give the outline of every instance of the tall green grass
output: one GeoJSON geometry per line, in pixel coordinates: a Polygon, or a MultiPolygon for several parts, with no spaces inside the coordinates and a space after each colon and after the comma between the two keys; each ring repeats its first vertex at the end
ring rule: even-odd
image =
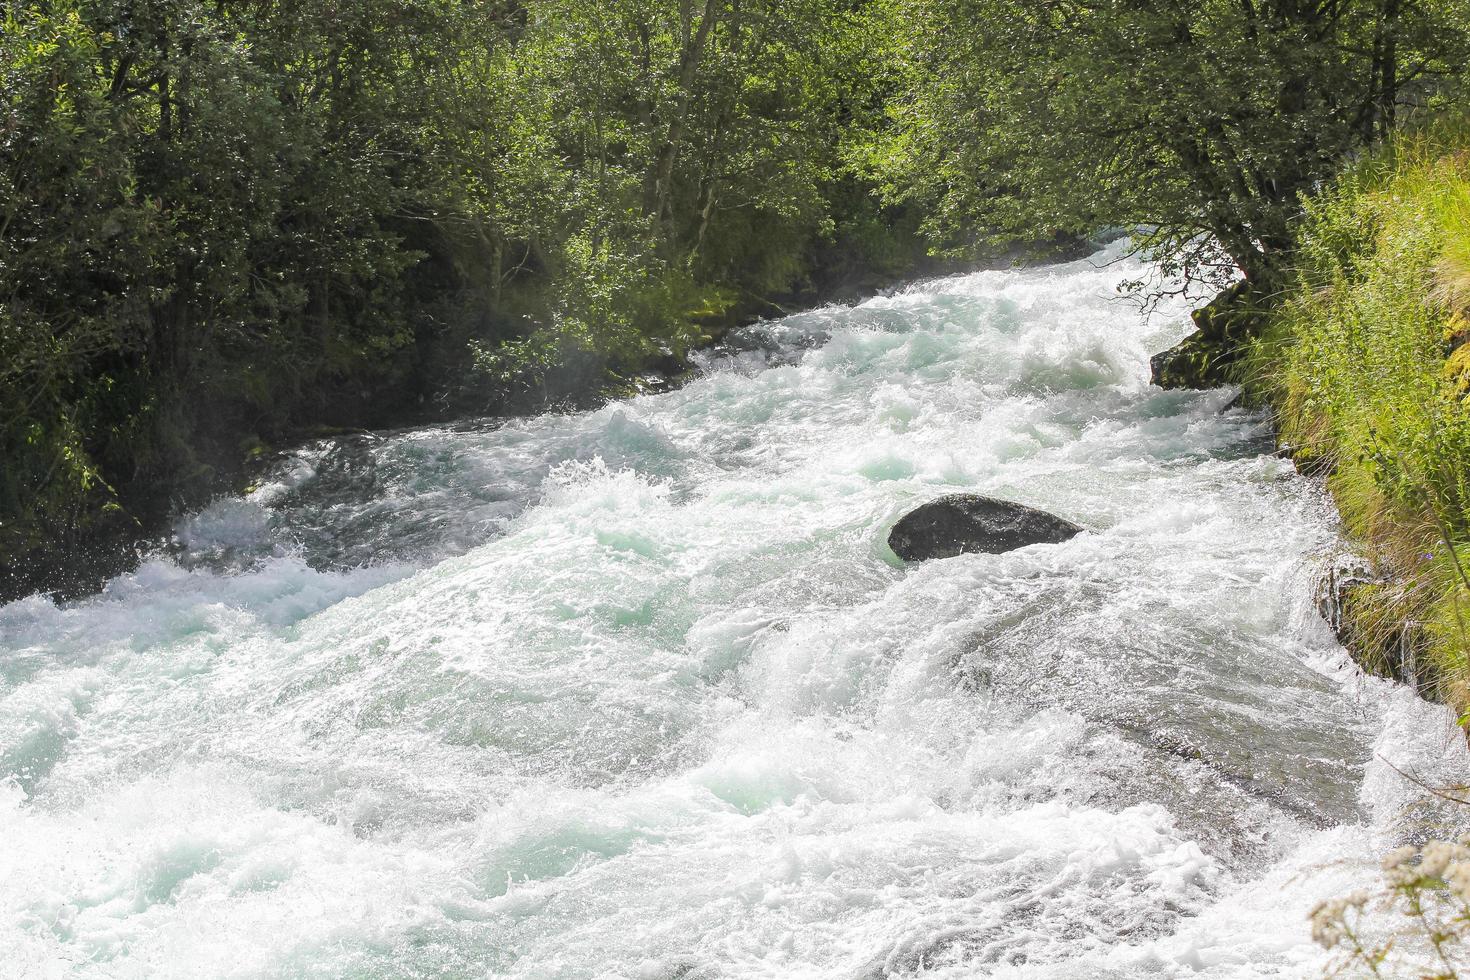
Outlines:
{"type": "Polygon", "coordinates": [[[1325,472],[1348,532],[1385,577],[1385,583],[1356,589],[1346,608],[1352,643],[1371,665],[1390,667],[1401,654],[1410,654],[1434,693],[1464,714],[1470,709],[1470,385],[1470,119],[1457,118],[1409,132],[1357,162],[1305,205],[1294,281],[1248,361],[1248,387],[1276,405],[1282,439],[1303,463],[1325,472]]]}

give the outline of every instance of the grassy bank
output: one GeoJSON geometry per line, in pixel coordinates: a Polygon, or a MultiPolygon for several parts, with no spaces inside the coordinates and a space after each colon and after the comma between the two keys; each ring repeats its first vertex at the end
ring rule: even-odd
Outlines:
{"type": "Polygon", "coordinates": [[[1369,669],[1402,676],[1409,664],[1428,694],[1451,704],[1463,717],[1470,706],[1470,439],[1470,122],[1457,118],[1412,131],[1358,161],[1307,203],[1292,284],[1248,362],[1246,386],[1276,406],[1282,440],[1306,470],[1323,473],[1355,547],[1370,561],[1377,579],[1341,589],[1343,637],[1369,669]]]}

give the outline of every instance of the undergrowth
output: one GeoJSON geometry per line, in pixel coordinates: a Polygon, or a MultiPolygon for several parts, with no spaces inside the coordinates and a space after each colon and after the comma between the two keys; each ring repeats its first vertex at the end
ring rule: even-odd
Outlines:
{"type": "Polygon", "coordinates": [[[1305,202],[1294,281],[1250,357],[1247,387],[1276,406],[1281,437],[1304,467],[1324,473],[1348,532],[1383,577],[1379,584],[1356,587],[1345,608],[1349,641],[1368,667],[1388,668],[1392,659],[1414,663],[1421,690],[1450,704],[1465,724],[1470,715],[1470,451],[1470,202],[1470,118],[1454,118],[1409,132],[1356,162],[1333,184],[1305,202]]]}

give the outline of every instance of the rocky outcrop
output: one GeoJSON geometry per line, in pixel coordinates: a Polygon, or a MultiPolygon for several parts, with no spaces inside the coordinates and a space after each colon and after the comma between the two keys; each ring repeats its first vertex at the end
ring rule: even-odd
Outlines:
{"type": "Polygon", "coordinates": [[[1013,502],[974,494],[953,494],[926,503],[899,520],[890,533],[888,543],[898,557],[909,562],[951,557],[965,553],[1001,553],[1034,544],[1052,544],[1066,541],[1083,530],[1079,525],[1043,511],[1013,502]]]}
{"type": "Polygon", "coordinates": [[[1356,555],[1338,556],[1324,569],[1316,591],[1316,603],[1319,613],[1354,660],[1367,672],[1400,681],[1423,693],[1434,686],[1434,680],[1421,666],[1421,647],[1425,640],[1421,624],[1403,614],[1402,585],[1382,575],[1366,560],[1356,555]]]}
{"type": "Polygon", "coordinates": [[[1251,285],[1243,280],[1218,294],[1209,304],[1192,313],[1192,319],[1197,329],[1176,346],[1154,356],[1151,361],[1152,383],[1164,388],[1217,388],[1232,381],[1231,370],[1244,356],[1249,341],[1262,319],[1251,285]]]}
{"type": "Polygon", "coordinates": [[[1325,568],[1318,583],[1315,600],[1319,613],[1341,640],[1349,630],[1346,614],[1352,592],[1360,586],[1383,584],[1383,578],[1377,574],[1367,560],[1355,555],[1341,555],[1333,559],[1325,568]]]}

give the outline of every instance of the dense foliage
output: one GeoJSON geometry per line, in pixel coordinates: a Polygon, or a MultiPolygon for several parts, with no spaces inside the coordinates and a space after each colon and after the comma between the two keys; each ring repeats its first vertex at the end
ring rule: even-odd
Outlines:
{"type": "Polygon", "coordinates": [[[840,129],[878,105],[853,47],[847,11],[815,0],[461,2],[452,0],[262,3],[102,0],[10,4],[0,35],[0,510],[0,553],[13,559],[11,590],[54,578],[48,559],[73,560],[79,547],[156,523],[176,495],[199,496],[254,449],[317,425],[380,425],[451,412],[492,410],[526,392],[584,391],[698,343],[709,320],[850,275],[897,275],[921,252],[839,161],[840,129]]]}
{"type": "Polygon", "coordinates": [[[1135,0],[357,0],[22,0],[6,5],[0,47],[0,552],[8,562],[0,594],[59,583],[62,569],[108,570],[85,560],[87,547],[116,556],[117,542],[160,525],[170,509],[221,488],[252,453],[320,427],[400,424],[456,414],[530,408],[626,384],[652,366],[673,367],[719,323],[914,272],[928,248],[947,255],[1052,244],[1113,227],[1141,228],[1141,245],[1192,276],[1275,282],[1293,245],[1299,195],[1392,128],[1402,107],[1442,99],[1466,59],[1467,0],[1206,0],[1185,4],[1135,0]]]}
{"type": "Polygon", "coordinates": [[[1466,64],[1470,10],[1459,0],[1193,0],[1052,0],[893,0],[908,84],[890,108],[896,124],[870,146],[870,160],[893,198],[925,200],[933,225],[948,229],[975,227],[1002,238],[1055,229],[1086,232],[1101,226],[1148,229],[1138,240],[1176,272],[1221,283],[1243,273],[1269,290],[1290,257],[1298,198],[1334,173],[1342,159],[1389,133],[1404,107],[1425,103],[1466,64]]]}

